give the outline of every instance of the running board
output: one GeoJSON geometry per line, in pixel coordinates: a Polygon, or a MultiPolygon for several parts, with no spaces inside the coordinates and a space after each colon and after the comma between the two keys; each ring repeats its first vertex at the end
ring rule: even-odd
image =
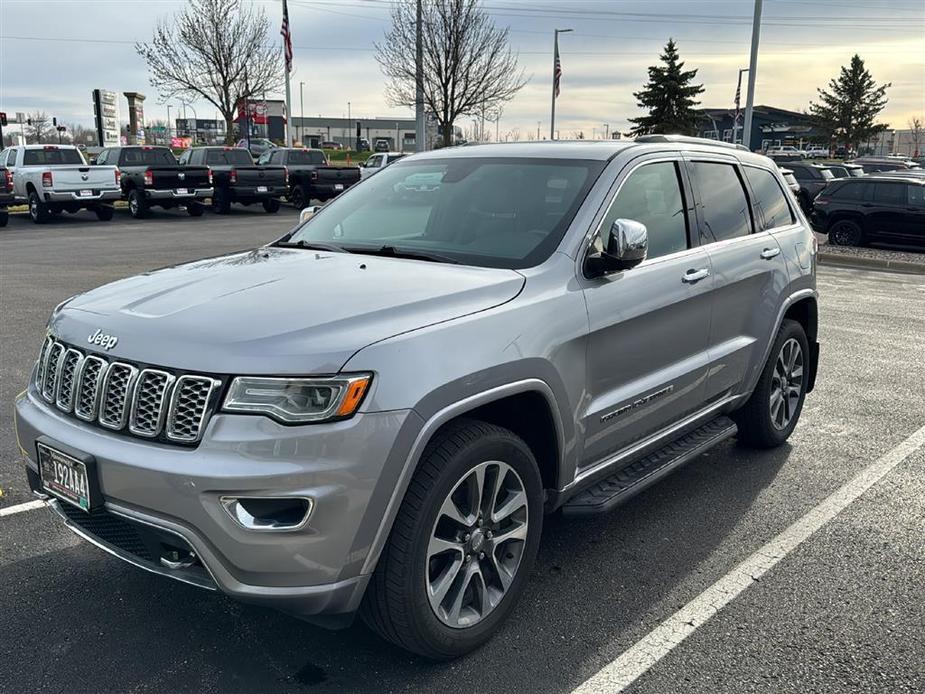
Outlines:
{"type": "Polygon", "coordinates": [[[569,499],[562,507],[563,514],[572,516],[597,514],[609,511],[650,486],[672,471],[725,440],[735,435],[737,431],[737,425],[726,416],[720,416],[693,430],[641,459],[622,468],[612,475],[601,480],[569,499]]]}

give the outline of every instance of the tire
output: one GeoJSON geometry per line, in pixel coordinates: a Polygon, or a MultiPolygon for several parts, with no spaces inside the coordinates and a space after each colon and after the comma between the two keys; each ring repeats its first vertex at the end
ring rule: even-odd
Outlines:
{"type": "Polygon", "coordinates": [[[278,212],[280,208],[280,200],[276,198],[269,198],[262,201],[262,206],[266,213],[270,214],[274,214],[278,212]]]}
{"type": "Polygon", "coordinates": [[[0,228],[7,226],[8,222],[9,214],[6,209],[0,209],[0,228]]]}
{"type": "Polygon", "coordinates": [[[409,486],[361,606],[361,617],[375,632],[404,649],[438,661],[461,656],[488,641],[515,606],[525,586],[536,557],[543,520],[542,483],[534,456],[524,441],[507,429],[476,420],[461,420],[442,429],[428,445],[409,486]],[[471,503],[474,480],[481,470],[486,483],[501,479],[493,508],[505,512],[500,523],[492,525],[490,512],[476,520],[471,503]],[[449,575],[456,578],[442,584],[447,587],[442,601],[432,598],[430,587],[449,575]],[[451,503],[457,519],[470,515],[468,523],[460,523],[444,511],[451,503]],[[432,538],[453,537],[432,549],[432,538]],[[476,596],[493,596],[494,604],[477,601],[476,596]],[[463,607],[454,609],[457,599],[463,607]]]}
{"type": "Polygon", "coordinates": [[[114,213],[114,207],[110,205],[99,205],[94,208],[94,211],[99,221],[109,221],[113,219],[114,213]]]}
{"type": "Polygon", "coordinates": [[[305,191],[301,185],[294,185],[290,191],[288,198],[291,204],[300,211],[306,206],[305,191]]]}
{"type": "Polygon", "coordinates": [[[204,207],[202,203],[196,202],[190,202],[186,207],[187,214],[191,217],[199,217],[203,215],[204,211],[204,207]]]}
{"type": "Polygon", "coordinates": [[[859,224],[852,220],[838,220],[829,227],[828,234],[829,241],[834,245],[843,246],[862,246],[864,239],[863,230],[859,224]]]}
{"type": "Polygon", "coordinates": [[[136,189],[132,188],[128,194],[128,205],[131,216],[136,219],[142,219],[146,217],[148,213],[148,208],[147,201],[142,193],[136,189]]]}
{"type": "Polygon", "coordinates": [[[215,213],[220,214],[227,214],[230,210],[231,203],[229,194],[225,189],[219,188],[214,191],[212,202],[212,208],[215,213]]]}
{"type": "Polygon", "coordinates": [[[28,196],[29,212],[31,218],[34,223],[39,224],[47,223],[51,216],[47,204],[43,202],[35,191],[31,191],[28,196]]]}
{"type": "Polygon", "coordinates": [[[803,407],[810,374],[810,353],[806,335],[801,324],[793,320],[785,319],[779,330],[755,390],[743,407],[730,415],[738,426],[738,439],[741,444],[754,448],[772,448],[782,445],[789,437],[797,423],[803,407]],[[782,385],[789,394],[779,401],[776,410],[771,399],[782,385]],[[794,364],[788,364],[790,353],[785,349],[792,349],[794,344],[799,347],[799,358],[794,364]],[[799,392],[794,396],[792,391],[787,391],[788,387],[799,387],[799,392]]]}

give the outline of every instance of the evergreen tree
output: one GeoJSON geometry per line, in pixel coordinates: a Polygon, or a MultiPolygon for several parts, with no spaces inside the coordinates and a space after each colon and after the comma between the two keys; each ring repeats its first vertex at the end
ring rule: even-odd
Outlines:
{"type": "Polygon", "coordinates": [[[629,119],[634,126],[628,135],[633,136],[655,133],[694,134],[697,128],[698,115],[693,108],[701,103],[694,98],[704,91],[703,86],[690,84],[696,76],[697,70],[683,70],[685,63],[679,61],[679,56],[675,42],[670,38],[660,59],[664,65],[648,67],[649,81],[641,91],[634,93],[640,108],[648,110],[648,115],[629,119]]]}
{"type": "Polygon", "coordinates": [[[818,89],[820,103],[811,102],[809,110],[819,128],[830,135],[834,135],[847,147],[858,148],[859,144],[887,128],[887,124],[875,124],[875,119],[887,104],[886,90],[892,84],[877,86],[870,73],[865,67],[863,60],[856,53],[851,60],[850,66],[841,68],[839,77],[829,81],[829,91],[818,89]]]}

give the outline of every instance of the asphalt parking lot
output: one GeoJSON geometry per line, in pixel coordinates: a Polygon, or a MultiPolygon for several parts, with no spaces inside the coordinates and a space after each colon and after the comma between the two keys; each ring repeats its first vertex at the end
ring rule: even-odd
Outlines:
{"type": "MultiPolygon", "coordinates": [[[[680,608],[870,465],[925,426],[925,277],[826,267],[819,272],[822,360],[818,382],[790,444],[769,453],[746,451],[730,442],[703,456],[613,513],[588,520],[547,517],[539,559],[523,602],[490,645],[456,662],[433,665],[379,641],[361,625],[331,633],[288,617],[154,576],[117,561],[62,529],[45,508],[0,517],[0,692],[569,692],[614,660],[680,608]]],[[[819,529],[632,684],[633,692],[924,692],[925,677],[925,447],[918,447],[855,501],[819,529]]],[[[48,314],[61,299],[111,280],[147,269],[249,247],[271,240],[296,222],[294,209],[267,216],[260,208],[192,220],[177,212],[159,212],[139,223],[120,210],[113,222],[102,224],[89,215],[66,216],[42,228],[16,216],[0,234],[0,510],[29,501],[11,424],[11,401],[27,380],[48,314]]]]}

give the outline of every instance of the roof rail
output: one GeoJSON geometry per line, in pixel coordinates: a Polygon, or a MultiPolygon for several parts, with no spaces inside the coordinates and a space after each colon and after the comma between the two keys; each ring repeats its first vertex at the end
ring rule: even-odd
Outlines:
{"type": "Polygon", "coordinates": [[[746,151],[750,151],[747,147],[742,144],[736,144],[703,138],[690,136],[667,134],[652,134],[635,137],[636,143],[682,143],[706,145],[746,151]]]}

